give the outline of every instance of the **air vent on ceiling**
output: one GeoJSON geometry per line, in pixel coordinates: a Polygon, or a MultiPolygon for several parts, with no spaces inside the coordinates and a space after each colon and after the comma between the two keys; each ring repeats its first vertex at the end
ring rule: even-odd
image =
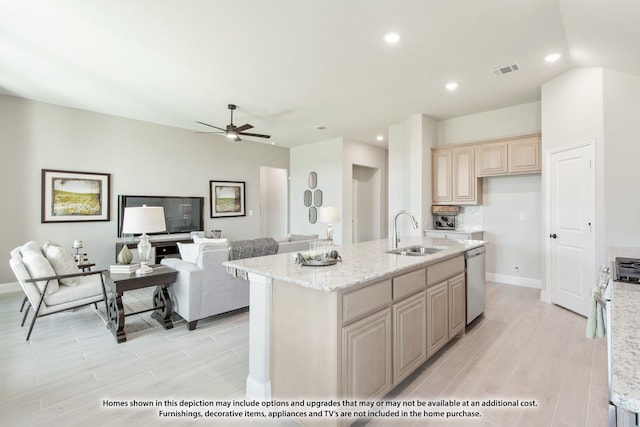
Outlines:
{"type": "Polygon", "coordinates": [[[494,73],[497,75],[502,75],[517,71],[519,70],[519,66],[518,65],[514,63],[515,64],[501,66],[494,69],[494,73]]]}

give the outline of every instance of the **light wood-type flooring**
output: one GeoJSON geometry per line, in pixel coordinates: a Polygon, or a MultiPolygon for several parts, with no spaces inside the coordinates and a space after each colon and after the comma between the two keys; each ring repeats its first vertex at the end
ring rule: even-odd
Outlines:
{"type": "MultiPolygon", "coordinates": [[[[91,307],[39,318],[29,343],[25,341],[27,326],[20,328],[22,293],[0,293],[0,326],[2,333],[0,356],[0,426],[55,426],[292,425],[291,421],[270,422],[175,418],[158,418],[158,409],[104,406],[104,401],[156,401],[192,399],[218,400],[243,399],[248,366],[248,312],[244,311],[199,322],[197,330],[189,331],[183,323],[168,331],[158,327],[131,334],[127,343],[118,344],[91,307]]],[[[421,367],[388,396],[388,400],[423,401],[454,399],[461,401],[514,400],[536,400],[536,408],[480,409],[482,418],[445,420],[419,418],[358,420],[356,425],[379,426],[536,426],[606,426],[607,411],[606,345],[603,339],[589,340],[585,338],[586,319],[562,308],[539,302],[539,290],[489,283],[487,289],[487,307],[483,317],[421,367]]]]}

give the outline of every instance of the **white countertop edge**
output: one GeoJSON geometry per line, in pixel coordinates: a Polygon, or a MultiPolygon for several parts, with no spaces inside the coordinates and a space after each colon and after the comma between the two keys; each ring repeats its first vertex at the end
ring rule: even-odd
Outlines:
{"type": "Polygon", "coordinates": [[[382,280],[460,255],[468,250],[483,246],[487,243],[481,240],[454,240],[420,237],[405,237],[398,246],[403,247],[419,244],[447,248],[440,252],[425,256],[407,256],[388,254],[384,252],[390,249],[390,243],[388,239],[339,246],[335,246],[342,257],[342,262],[332,266],[322,267],[310,267],[296,266],[291,253],[278,254],[266,257],[249,258],[240,260],[226,261],[222,265],[244,272],[256,274],[310,288],[327,292],[332,292],[358,285],[382,280]]]}
{"type": "Polygon", "coordinates": [[[611,334],[612,356],[612,368],[611,399],[615,405],[633,412],[640,412],[640,320],[637,315],[637,308],[640,304],[640,285],[614,281],[611,295],[612,317],[611,334]]]}

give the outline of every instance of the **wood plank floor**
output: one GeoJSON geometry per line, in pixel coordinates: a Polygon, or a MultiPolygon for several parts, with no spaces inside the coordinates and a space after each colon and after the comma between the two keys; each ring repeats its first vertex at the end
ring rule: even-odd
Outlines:
{"type": "MultiPolygon", "coordinates": [[[[157,409],[140,408],[126,409],[103,406],[103,401],[187,399],[225,400],[243,398],[248,367],[248,311],[199,322],[197,330],[188,331],[184,323],[171,330],[156,328],[132,334],[128,342],[118,345],[91,307],[38,319],[30,342],[25,341],[27,327],[20,328],[21,315],[18,311],[22,293],[0,293],[0,325],[3,341],[0,357],[0,425],[48,426],[203,425],[203,420],[158,418],[157,409]]],[[[607,411],[606,345],[603,339],[589,340],[585,338],[586,319],[562,308],[539,302],[539,290],[489,283],[487,289],[487,308],[484,316],[461,337],[454,340],[390,394],[389,399],[535,400],[539,406],[531,409],[482,409],[482,418],[448,421],[429,419],[359,420],[368,426],[403,425],[424,426],[455,425],[495,427],[506,426],[606,426],[607,411]]],[[[251,422],[232,425],[293,425],[289,422],[251,422]]]]}

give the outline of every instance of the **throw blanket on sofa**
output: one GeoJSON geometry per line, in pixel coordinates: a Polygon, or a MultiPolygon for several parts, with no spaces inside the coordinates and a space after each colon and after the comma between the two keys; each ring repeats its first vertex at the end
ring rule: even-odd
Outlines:
{"type": "Polygon", "coordinates": [[[251,240],[231,241],[228,243],[229,247],[229,260],[234,260],[255,257],[270,255],[278,253],[279,245],[277,241],[272,238],[260,238],[251,240]]]}
{"type": "MultiPolygon", "coordinates": [[[[278,253],[279,245],[273,238],[261,238],[257,239],[228,242],[229,252],[228,259],[233,260],[270,255],[278,253]]],[[[246,272],[237,270],[231,267],[227,267],[227,272],[235,277],[239,277],[246,280],[248,276],[246,272]]]]}

